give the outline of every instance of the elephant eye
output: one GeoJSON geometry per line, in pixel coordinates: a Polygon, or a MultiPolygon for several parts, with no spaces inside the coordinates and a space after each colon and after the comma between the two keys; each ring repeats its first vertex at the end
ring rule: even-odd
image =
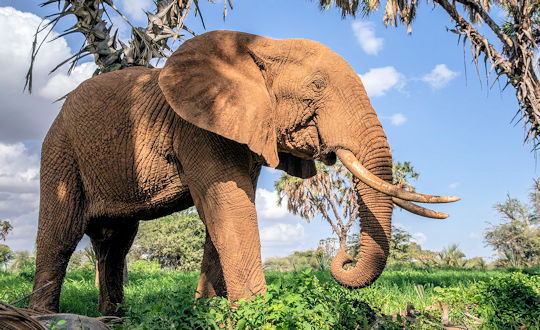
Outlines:
{"type": "Polygon", "coordinates": [[[316,79],[318,80],[314,80],[311,84],[312,88],[316,91],[320,91],[326,87],[326,82],[324,80],[316,79]]]}

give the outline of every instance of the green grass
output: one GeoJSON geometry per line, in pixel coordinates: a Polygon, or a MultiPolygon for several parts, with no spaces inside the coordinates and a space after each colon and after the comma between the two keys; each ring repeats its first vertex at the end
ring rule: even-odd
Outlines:
{"type": "MultiPolygon", "coordinates": [[[[435,305],[439,299],[449,303],[459,312],[466,306],[471,306],[473,312],[484,321],[484,328],[510,328],[525,324],[529,326],[540,326],[534,323],[534,308],[539,310],[540,274],[538,269],[529,270],[526,274],[513,270],[484,271],[461,269],[431,269],[426,270],[404,269],[386,270],[379,279],[369,287],[361,290],[350,290],[340,287],[327,272],[265,273],[269,289],[267,294],[252,301],[240,301],[233,307],[226,299],[200,300],[194,309],[194,296],[198,279],[198,272],[184,273],[163,270],[148,272],[138,271],[130,272],[130,283],[125,287],[126,305],[125,326],[131,328],[167,328],[218,327],[225,323],[231,328],[263,328],[273,325],[279,328],[362,328],[373,321],[376,314],[393,314],[405,309],[409,301],[419,310],[435,305]],[[505,315],[503,310],[513,310],[505,315]],[[523,300],[517,303],[516,296],[523,300]]],[[[68,273],[63,286],[60,307],[61,311],[91,316],[99,316],[97,309],[98,290],[94,286],[94,274],[89,270],[76,270],[68,273]]],[[[24,272],[17,274],[0,272],[0,301],[11,302],[31,291],[32,283],[32,273],[24,272]]],[[[458,312],[451,314],[457,323],[466,323],[464,314],[458,312]]],[[[17,306],[25,307],[27,300],[17,306]]]]}

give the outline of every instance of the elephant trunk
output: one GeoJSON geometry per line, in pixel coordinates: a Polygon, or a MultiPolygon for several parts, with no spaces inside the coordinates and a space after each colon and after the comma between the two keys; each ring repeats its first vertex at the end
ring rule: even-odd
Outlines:
{"type": "MultiPolygon", "coordinates": [[[[346,270],[342,267],[355,260],[342,248],[337,254],[331,264],[331,273],[337,282],[344,286],[354,288],[361,288],[369,285],[377,279],[384,270],[389,253],[391,233],[391,219],[393,206],[392,197],[369,186],[355,177],[354,183],[358,201],[361,233],[360,242],[361,247],[359,258],[355,266],[346,270]]],[[[367,170],[386,182],[392,183],[392,159],[390,150],[383,132],[379,125],[377,130],[372,131],[373,135],[369,137],[371,144],[366,150],[353,152],[354,156],[360,161],[367,170]]],[[[346,160],[340,159],[347,166],[346,160]]]]}

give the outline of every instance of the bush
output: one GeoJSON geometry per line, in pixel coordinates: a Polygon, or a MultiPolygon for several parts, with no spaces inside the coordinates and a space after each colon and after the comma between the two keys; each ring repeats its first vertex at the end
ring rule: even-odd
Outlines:
{"type": "Polygon", "coordinates": [[[531,329],[540,327],[540,277],[534,276],[530,277],[522,273],[516,273],[499,278],[496,278],[486,282],[480,282],[473,286],[466,296],[470,302],[476,305],[475,309],[481,319],[485,320],[487,327],[494,328],[519,328],[523,326],[528,329],[531,329]]]}
{"type": "Polygon", "coordinates": [[[17,274],[21,279],[32,281],[34,280],[34,275],[36,266],[34,258],[31,258],[22,262],[19,266],[17,274]]]}
{"type": "Polygon", "coordinates": [[[468,287],[437,289],[442,301],[448,302],[453,306],[453,319],[470,320],[465,312],[472,314],[482,320],[482,328],[489,329],[517,329],[521,328],[536,329],[540,328],[540,277],[534,275],[530,276],[520,272],[504,274],[499,277],[475,283],[468,287]]]}
{"type": "Polygon", "coordinates": [[[157,260],[151,260],[153,261],[145,260],[139,260],[135,261],[129,265],[129,270],[134,272],[145,273],[149,273],[159,271],[161,270],[161,266],[157,260]]]}

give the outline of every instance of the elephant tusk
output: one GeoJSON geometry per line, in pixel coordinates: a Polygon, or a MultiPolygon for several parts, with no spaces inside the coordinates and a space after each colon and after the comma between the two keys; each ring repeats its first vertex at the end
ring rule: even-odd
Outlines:
{"type": "Polygon", "coordinates": [[[341,149],[336,151],[336,154],[342,162],[353,175],[372,188],[390,196],[399,198],[403,200],[426,203],[445,203],[458,201],[461,198],[453,196],[436,196],[417,193],[408,191],[388,183],[373,174],[360,163],[353,153],[347,150],[341,149]]]}
{"type": "Polygon", "coordinates": [[[439,219],[445,219],[450,216],[448,213],[440,212],[425,208],[408,201],[403,200],[396,197],[392,197],[392,201],[397,205],[402,208],[414,214],[430,218],[439,219]]]}

